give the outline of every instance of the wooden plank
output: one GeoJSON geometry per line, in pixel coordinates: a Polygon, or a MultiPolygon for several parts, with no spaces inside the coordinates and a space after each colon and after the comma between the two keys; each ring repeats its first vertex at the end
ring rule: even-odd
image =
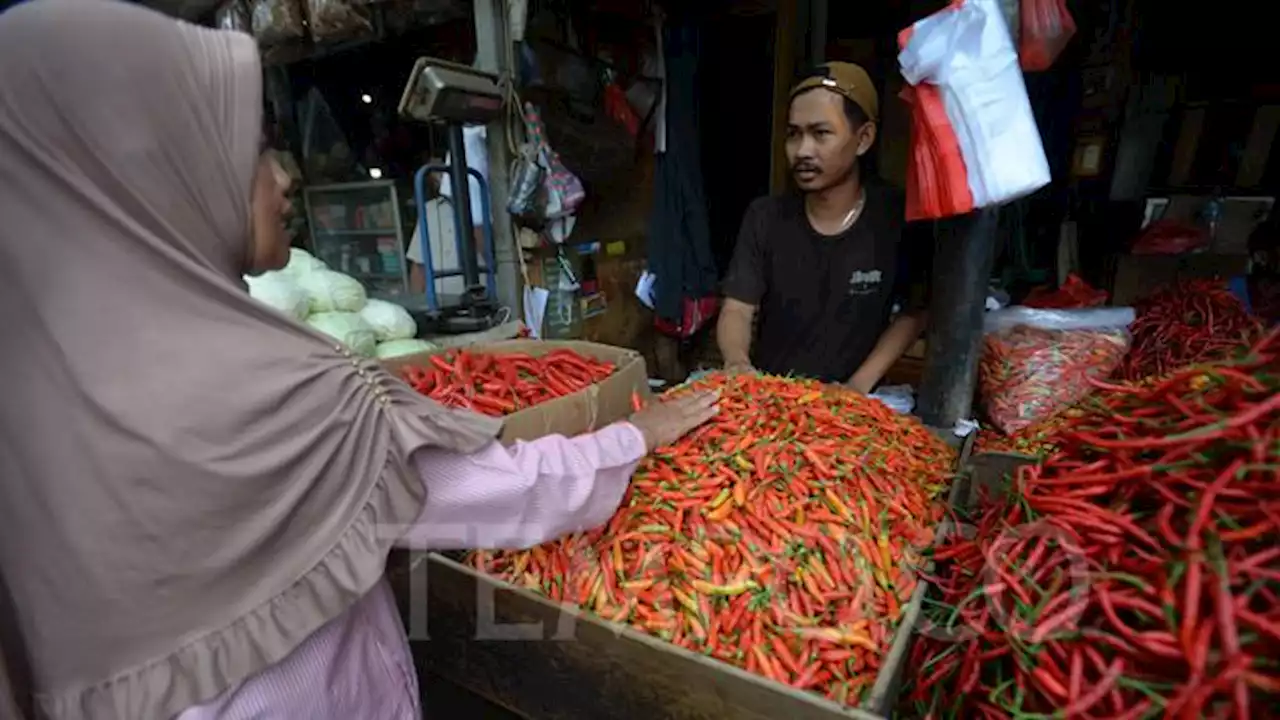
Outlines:
{"type": "Polygon", "coordinates": [[[410,628],[419,662],[425,668],[531,720],[579,720],[583,718],[617,718],[621,720],[764,720],[771,717],[792,720],[870,720],[878,715],[843,707],[812,694],[796,690],[632,630],[559,606],[541,595],[507,586],[435,553],[408,571],[390,575],[410,628]],[[427,637],[416,631],[413,615],[420,618],[426,608],[427,637]],[[498,635],[530,639],[478,639],[498,635]],[[425,582],[425,590],[411,592],[411,586],[425,582]]]}
{"type": "Polygon", "coordinates": [[[798,15],[798,0],[779,0],[778,4],[774,51],[772,149],[770,193],[778,194],[786,188],[790,173],[784,147],[789,106],[789,91],[795,75],[796,59],[795,44],[798,15]]]}
{"type": "Polygon", "coordinates": [[[1018,453],[985,452],[974,455],[967,461],[954,486],[949,501],[952,506],[958,508],[972,508],[984,494],[990,496],[994,493],[998,493],[1008,486],[1009,480],[1017,471],[1020,466],[1037,462],[1035,457],[1018,453]]]}

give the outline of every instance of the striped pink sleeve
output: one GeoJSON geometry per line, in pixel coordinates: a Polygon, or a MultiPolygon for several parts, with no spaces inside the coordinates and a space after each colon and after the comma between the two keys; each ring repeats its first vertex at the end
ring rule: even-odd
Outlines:
{"type": "Polygon", "coordinates": [[[420,450],[412,457],[427,490],[427,500],[418,519],[398,543],[411,549],[514,549],[530,547],[576,531],[594,528],[606,522],[618,508],[633,471],[646,452],[643,434],[630,423],[616,423],[596,432],[572,438],[555,435],[507,447],[495,442],[468,456],[433,448],[420,450]]]}

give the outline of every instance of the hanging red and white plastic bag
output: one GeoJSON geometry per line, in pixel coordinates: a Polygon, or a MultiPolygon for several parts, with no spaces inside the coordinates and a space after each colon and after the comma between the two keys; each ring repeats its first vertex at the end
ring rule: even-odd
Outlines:
{"type": "Polygon", "coordinates": [[[913,116],[911,160],[908,167],[908,197],[908,219],[937,219],[1002,204],[1029,194],[1049,183],[1051,178],[1040,135],[1028,99],[1016,51],[1003,16],[995,0],[959,0],[947,8],[916,22],[899,34],[899,64],[908,84],[913,116]]]}
{"type": "Polygon", "coordinates": [[[899,96],[911,106],[912,128],[906,187],[906,220],[932,219],[963,214],[974,210],[973,197],[968,185],[968,172],[957,139],[952,131],[937,87],[923,83],[917,87],[906,86],[899,96]]]}
{"type": "Polygon", "coordinates": [[[1020,0],[1020,34],[1018,51],[1020,64],[1024,71],[1033,72],[1046,70],[1051,67],[1076,32],[1076,25],[1066,6],[1065,0],[1020,0]]]}

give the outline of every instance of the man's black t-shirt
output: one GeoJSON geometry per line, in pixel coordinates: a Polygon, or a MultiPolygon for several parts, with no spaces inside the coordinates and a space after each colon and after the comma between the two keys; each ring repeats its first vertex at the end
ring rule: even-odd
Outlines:
{"type": "Polygon", "coordinates": [[[800,195],[773,196],[756,199],[747,209],[724,287],[725,296],[757,306],[757,330],[751,357],[754,366],[766,372],[811,377],[828,382],[846,382],[866,358],[887,326],[894,304],[915,310],[925,301],[918,285],[930,270],[932,240],[904,241],[904,207],[901,194],[886,186],[878,184],[866,186],[866,203],[859,220],[838,236],[822,236],[810,226],[800,195]]]}

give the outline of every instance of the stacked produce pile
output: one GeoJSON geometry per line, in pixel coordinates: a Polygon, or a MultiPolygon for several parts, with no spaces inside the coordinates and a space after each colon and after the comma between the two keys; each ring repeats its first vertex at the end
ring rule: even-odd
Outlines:
{"type": "Polygon", "coordinates": [[[1280,333],[1272,333],[1240,359],[1186,368],[1162,379],[1136,386],[1108,386],[1095,397],[1095,408],[1071,419],[1057,438],[1060,450],[1038,466],[1023,466],[1008,496],[983,504],[969,520],[976,530],[951,537],[936,550],[938,603],[932,604],[913,651],[913,666],[920,669],[903,711],[918,716],[966,718],[1001,717],[1046,713],[1069,717],[1263,717],[1280,708],[1280,545],[1280,333]]]}
{"type": "Polygon", "coordinates": [[[331,270],[321,261],[299,248],[290,248],[290,261],[284,269],[243,278],[252,297],[342,343],[359,355],[386,358],[437,349],[434,344],[415,338],[418,326],[404,307],[385,301],[368,298],[365,288],[354,278],[331,270]]]}
{"type": "Polygon", "coordinates": [[[495,354],[455,351],[431,356],[426,365],[405,367],[402,372],[405,379],[415,390],[447,406],[465,408],[491,416],[501,416],[582,390],[605,379],[615,371],[615,364],[584,356],[567,349],[559,349],[540,356],[518,353],[495,354]]]}
{"type": "Polygon", "coordinates": [[[1117,372],[1118,377],[1133,380],[1170,373],[1188,364],[1212,361],[1228,356],[1254,340],[1260,331],[1260,324],[1221,280],[1193,279],[1166,285],[1136,303],[1137,318],[1130,328],[1133,339],[1132,347],[1117,372]]]}
{"type": "Polygon", "coordinates": [[[523,552],[475,552],[471,561],[480,570],[662,638],[779,681],[853,705],[871,685],[916,581],[911,573],[943,512],[935,498],[946,489],[955,453],[919,423],[857,393],[812,382],[767,376],[731,377],[713,373],[679,390],[714,389],[721,391],[721,415],[674,446],[661,448],[641,464],[618,513],[603,527],[523,552]]]}

